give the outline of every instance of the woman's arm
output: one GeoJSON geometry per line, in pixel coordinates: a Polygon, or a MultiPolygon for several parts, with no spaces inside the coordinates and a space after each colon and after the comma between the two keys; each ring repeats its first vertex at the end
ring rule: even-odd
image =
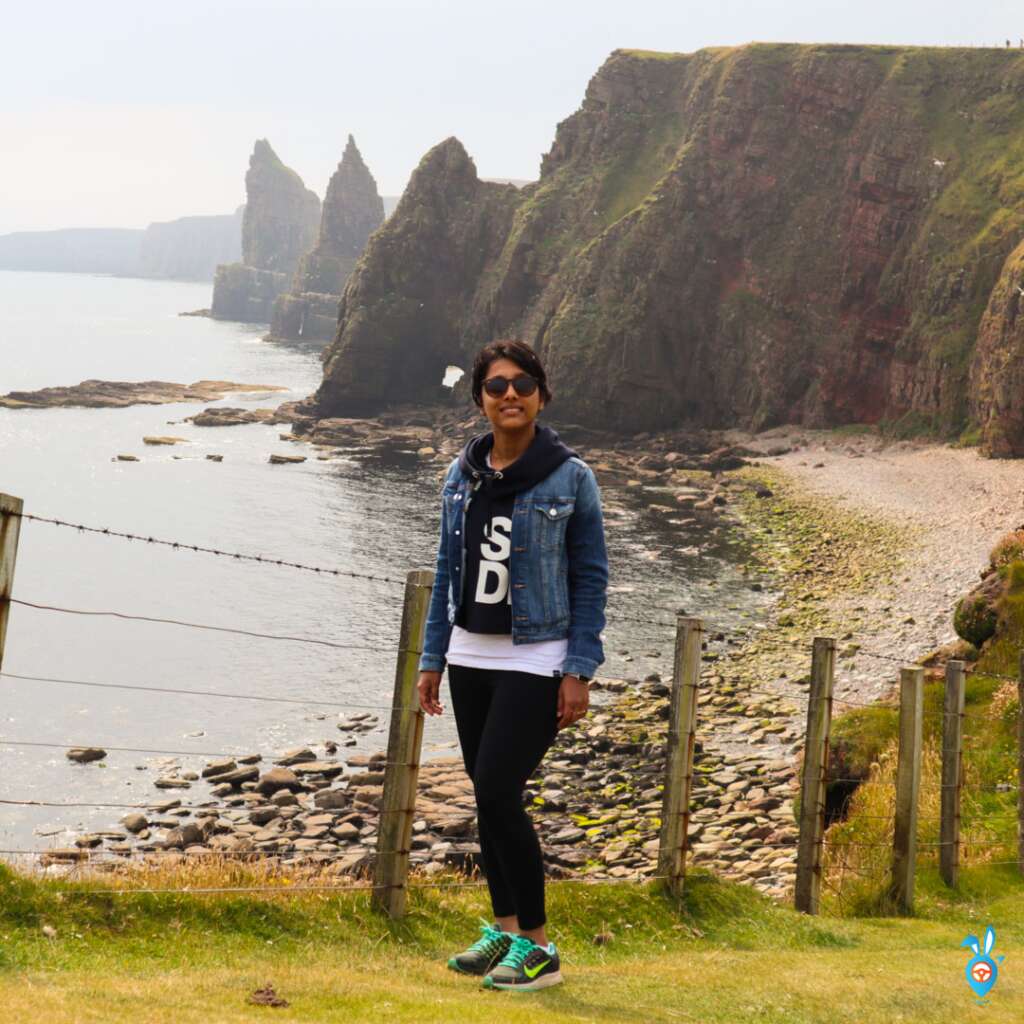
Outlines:
{"type": "Polygon", "coordinates": [[[599,489],[592,470],[586,466],[578,484],[575,507],[569,522],[566,535],[570,616],[567,657],[562,669],[566,675],[592,677],[604,659],[603,647],[600,635],[605,625],[605,608],[608,579],[608,566],[599,489]]]}

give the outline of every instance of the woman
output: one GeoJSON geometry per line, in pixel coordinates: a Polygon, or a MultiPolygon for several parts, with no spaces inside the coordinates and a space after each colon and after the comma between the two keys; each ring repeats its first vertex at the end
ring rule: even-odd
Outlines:
{"type": "Polygon", "coordinates": [[[540,360],[529,346],[519,341],[496,341],[479,351],[472,370],[472,396],[491,424],[493,431],[473,437],[450,467],[444,484],[440,544],[418,683],[420,705],[428,715],[440,714],[439,685],[447,661],[451,696],[466,770],[474,785],[481,852],[496,923],[483,925],[481,938],[448,962],[451,969],[483,977],[484,988],[534,990],[562,981],[558,953],[545,934],[544,871],[539,841],[523,805],[523,789],[560,730],[587,714],[589,680],[603,660],[602,639],[608,570],[599,492],[592,470],[547,427],[536,425],[537,415],[552,398],[540,360]]]}

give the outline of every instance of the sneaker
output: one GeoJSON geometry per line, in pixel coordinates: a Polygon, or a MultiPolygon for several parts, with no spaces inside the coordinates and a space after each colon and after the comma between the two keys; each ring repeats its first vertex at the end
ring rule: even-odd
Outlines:
{"type": "Polygon", "coordinates": [[[512,937],[510,948],[498,965],[485,976],[482,984],[484,988],[523,991],[534,991],[561,983],[563,979],[560,972],[560,960],[554,944],[543,947],[522,936],[517,935],[512,937]]]}
{"type": "Polygon", "coordinates": [[[512,944],[513,935],[481,920],[481,937],[466,950],[448,960],[448,967],[458,972],[478,976],[484,975],[507,954],[512,944]]]}

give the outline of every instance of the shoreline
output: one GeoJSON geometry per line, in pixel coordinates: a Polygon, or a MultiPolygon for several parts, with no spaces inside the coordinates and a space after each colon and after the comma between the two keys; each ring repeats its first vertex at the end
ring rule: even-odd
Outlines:
{"type": "MultiPolygon", "coordinates": [[[[700,435],[729,441],[755,462],[733,468],[709,471],[707,454],[676,452],[672,436],[580,445],[598,473],[654,489],[648,502],[666,517],[695,508],[712,517],[726,511],[737,530],[755,541],[756,557],[747,568],[753,591],[777,586],[768,625],[720,632],[709,609],[697,609],[713,642],[705,656],[699,697],[696,775],[690,834],[691,863],[749,883],[777,899],[790,896],[797,840],[793,810],[813,635],[833,635],[839,642],[835,693],[868,701],[887,695],[898,671],[887,659],[916,660],[952,638],[952,606],[985,562],[991,542],[1024,517],[1024,463],[996,463],[941,445],[882,444],[878,439],[790,429],[751,436],[700,435]],[[964,473],[973,491],[992,498],[980,510],[962,502],[951,517],[945,497],[964,473]],[[925,502],[917,499],[923,480],[929,483],[925,502]]],[[[649,674],[643,682],[602,678],[597,687],[613,699],[596,705],[583,727],[561,734],[528,790],[553,876],[637,878],[655,873],[670,675],[649,674]]],[[[297,800],[275,805],[242,791],[227,798],[231,824],[210,805],[203,817],[222,830],[224,854],[257,857],[282,868],[362,873],[372,860],[379,781],[370,756],[363,777],[333,777],[352,789],[327,807],[296,790],[297,800]],[[253,844],[230,850],[244,825],[253,844]]],[[[413,870],[428,876],[450,868],[469,869],[477,861],[471,789],[456,758],[441,758],[425,764],[419,792],[425,801],[412,856],[413,870]]],[[[356,434],[369,443],[420,442],[419,455],[439,464],[450,458],[455,417],[446,409],[448,422],[334,421],[328,434],[295,437],[327,449],[356,434]]],[[[218,854],[198,842],[155,855],[156,863],[218,854]]],[[[457,426],[470,427],[463,411],[457,426]]]]}
{"type": "MultiPolygon", "coordinates": [[[[952,625],[955,603],[978,581],[996,541],[1024,521],[1024,461],[984,459],[977,451],[933,443],[903,442],[886,444],[874,436],[843,437],[825,432],[800,431],[797,449],[766,460],[768,468],[782,474],[798,503],[825,506],[837,520],[855,523],[854,557],[867,567],[863,582],[870,584],[826,587],[821,606],[821,621],[869,640],[872,653],[911,664],[958,640],[952,625]]],[[[866,645],[839,658],[843,686],[862,698],[880,697],[889,684],[878,680],[880,659],[871,667],[866,645]]],[[[889,666],[888,675],[895,679],[896,666],[889,666]]]]}

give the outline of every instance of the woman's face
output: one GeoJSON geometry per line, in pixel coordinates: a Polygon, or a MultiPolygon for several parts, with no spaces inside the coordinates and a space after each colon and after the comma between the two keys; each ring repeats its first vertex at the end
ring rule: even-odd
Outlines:
{"type": "MultiPolygon", "coordinates": [[[[536,418],[544,404],[538,386],[530,396],[520,396],[509,382],[503,395],[494,398],[484,387],[481,393],[483,412],[496,430],[518,430],[529,426],[536,418]]],[[[490,363],[484,376],[484,381],[494,377],[503,377],[510,382],[520,376],[531,376],[517,364],[507,358],[500,358],[490,363]]]]}

